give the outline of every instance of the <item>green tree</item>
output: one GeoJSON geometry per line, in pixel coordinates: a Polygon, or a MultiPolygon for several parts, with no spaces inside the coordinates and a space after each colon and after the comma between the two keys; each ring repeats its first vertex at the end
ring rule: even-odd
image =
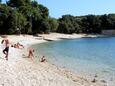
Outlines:
{"type": "Polygon", "coordinates": [[[31,1],[29,0],[10,0],[7,2],[8,6],[19,8],[17,7],[29,5],[31,4],[31,1]]]}
{"type": "Polygon", "coordinates": [[[36,1],[32,1],[31,3],[32,7],[38,7],[38,2],[36,1]]]}
{"type": "Polygon", "coordinates": [[[58,19],[53,18],[49,18],[49,22],[51,31],[56,32],[59,25],[58,21],[56,20],[58,19]]]}
{"type": "Polygon", "coordinates": [[[108,14],[108,20],[109,28],[107,29],[115,29],[115,14],[108,14]]]}
{"type": "Polygon", "coordinates": [[[82,33],[82,18],[80,17],[75,17],[74,20],[75,18],[75,22],[73,23],[75,28],[75,33],[82,33]]]}
{"type": "Polygon", "coordinates": [[[7,26],[10,26],[6,24],[8,23],[8,20],[11,13],[11,7],[6,6],[8,5],[2,4],[0,6],[0,18],[1,16],[0,20],[0,24],[1,22],[0,27],[1,27],[0,31],[3,35],[4,34],[8,32],[8,30],[7,26]],[[4,28],[4,29],[3,30],[3,28],[4,28]]]}
{"type": "Polygon", "coordinates": [[[85,28],[83,28],[83,32],[88,33],[100,33],[101,31],[100,25],[101,25],[100,17],[98,16],[92,15],[89,15],[85,16],[82,20],[83,24],[82,22],[82,26],[85,28]]]}
{"type": "Polygon", "coordinates": [[[31,27],[30,26],[27,28],[25,28],[28,22],[27,23],[26,19],[23,14],[16,12],[14,14],[16,20],[15,24],[16,22],[16,28],[20,28],[18,29],[22,32],[20,33],[27,33],[25,34],[32,33],[31,27]]]}
{"type": "Polygon", "coordinates": [[[65,16],[61,16],[63,17],[59,19],[59,26],[57,32],[66,33],[74,33],[75,31],[74,23],[75,21],[73,16],[69,15],[63,15],[65,16]]]}
{"type": "Polygon", "coordinates": [[[49,9],[46,7],[40,4],[39,3],[39,8],[40,10],[39,11],[42,17],[45,18],[49,17],[49,9]]]}
{"type": "Polygon", "coordinates": [[[101,23],[101,29],[103,30],[108,29],[109,26],[108,17],[105,13],[105,15],[103,15],[100,17],[101,23]]]}

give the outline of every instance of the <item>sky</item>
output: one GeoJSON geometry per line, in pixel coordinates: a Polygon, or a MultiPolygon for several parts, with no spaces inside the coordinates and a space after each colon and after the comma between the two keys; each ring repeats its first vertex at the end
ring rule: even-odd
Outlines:
{"type": "MultiPolygon", "coordinates": [[[[115,13],[115,0],[35,0],[38,1],[39,4],[43,4],[45,6],[49,9],[49,13],[51,17],[59,18],[60,17],[63,15],[70,14],[74,16],[78,16],[92,14],[99,15],[111,13],[115,13]]],[[[6,0],[1,0],[4,1],[6,0]]]]}

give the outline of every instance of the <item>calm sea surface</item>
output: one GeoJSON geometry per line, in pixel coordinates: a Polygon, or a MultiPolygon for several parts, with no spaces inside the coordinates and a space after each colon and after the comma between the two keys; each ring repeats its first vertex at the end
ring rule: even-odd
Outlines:
{"type": "Polygon", "coordinates": [[[70,69],[70,70],[75,72],[76,73],[89,75],[93,75],[97,74],[101,79],[106,79],[110,81],[111,81],[115,80],[115,37],[110,37],[106,38],[84,38],[69,40],[54,41],[40,44],[32,46],[34,47],[36,51],[36,55],[39,57],[42,57],[40,56],[45,55],[48,59],[52,63],[65,68],[70,69]]]}

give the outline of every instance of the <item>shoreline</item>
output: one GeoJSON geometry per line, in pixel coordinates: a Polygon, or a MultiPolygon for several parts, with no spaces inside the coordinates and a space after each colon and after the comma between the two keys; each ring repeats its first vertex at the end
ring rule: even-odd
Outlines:
{"type": "MultiPolygon", "coordinates": [[[[0,84],[4,83],[4,86],[6,86],[6,84],[10,84],[8,86],[14,85],[15,86],[33,86],[31,85],[37,86],[41,85],[42,86],[105,86],[106,83],[102,83],[97,81],[89,81],[85,78],[81,77],[80,76],[75,74],[70,71],[66,70],[63,68],[61,68],[49,62],[41,63],[42,62],[36,63],[32,62],[29,58],[23,58],[23,56],[21,55],[26,54],[27,56],[27,51],[26,53],[27,47],[29,47],[33,45],[45,42],[47,42],[47,41],[43,39],[49,39],[55,41],[60,40],[60,38],[64,38],[64,37],[68,39],[81,38],[85,36],[83,35],[76,35],[78,34],[70,35],[61,34],[55,33],[51,33],[53,34],[47,34],[49,35],[43,34],[45,35],[39,35],[42,37],[37,37],[28,35],[24,36],[10,36],[8,37],[11,41],[13,43],[19,42],[25,46],[26,48],[21,50],[16,49],[12,49],[18,54],[11,55],[12,58],[10,60],[10,57],[8,62],[4,61],[4,59],[0,61],[1,65],[3,63],[5,65],[4,72],[0,73],[3,75],[9,71],[5,71],[6,70],[11,70],[11,76],[8,72],[9,77],[6,78],[6,74],[4,79],[4,76],[3,79],[4,81],[6,80],[6,83],[4,82],[0,80],[0,84]],[[15,80],[14,80],[11,78],[15,77],[15,80]],[[10,82],[11,83],[7,82],[7,81],[8,79],[10,82]],[[11,80],[9,80],[10,78],[11,80]],[[27,84],[29,85],[26,85],[27,84]]],[[[0,67],[0,71],[3,71],[0,67]]],[[[93,37],[97,37],[95,36],[90,36],[93,37]]],[[[2,77],[0,77],[1,80],[2,78],[2,77]]]]}

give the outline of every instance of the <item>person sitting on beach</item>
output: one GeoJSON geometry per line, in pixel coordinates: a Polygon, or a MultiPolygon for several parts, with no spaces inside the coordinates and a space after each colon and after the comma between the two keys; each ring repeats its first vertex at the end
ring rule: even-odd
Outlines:
{"type": "Polygon", "coordinates": [[[16,48],[17,48],[17,45],[15,44],[13,45],[10,46],[16,48]]]}
{"type": "Polygon", "coordinates": [[[14,44],[14,48],[18,48],[17,44],[14,44]]]}
{"type": "Polygon", "coordinates": [[[34,53],[33,55],[34,49],[33,48],[29,48],[28,58],[31,58],[33,61],[34,53]]]}
{"type": "Polygon", "coordinates": [[[5,44],[5,49],[4,47],[3,52],[5,55],[6,60],[8,60],[9,47],[9,41],[6,35],[5,37],[2,41],[1,44],[5,43],[3,44],[5,44]]]}
{"type": "Polygon", "coordinates": [[[24,48],[24,46],[18,42],[17,44],[17,48],[21,48],[20,49],[24,48]]]}
{"type": "Polygon", "coordinates": [[[47,59],[46,61],[45,56],[42,57],[40,62],[47,62],[47,59]]]}
{"type": "Polygon", "coordinates": [[[24,46],[18,42],[19,43],[17,43],[13,45],[10,46],[16,48],[20,49],[24,48],[24,46]]]}

